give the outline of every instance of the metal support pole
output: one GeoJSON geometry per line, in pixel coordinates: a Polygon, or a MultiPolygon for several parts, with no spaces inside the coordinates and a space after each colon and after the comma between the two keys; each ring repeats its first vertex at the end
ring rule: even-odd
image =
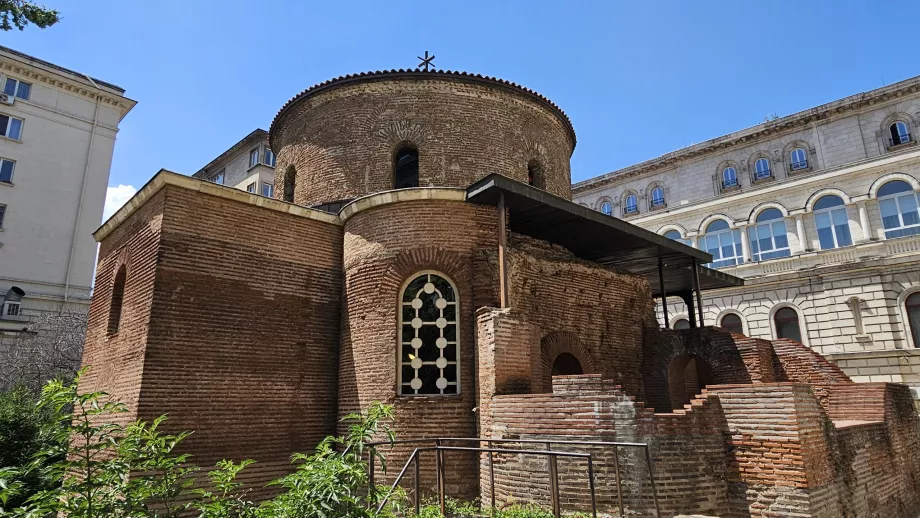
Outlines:
{"type": "Polygon", "coordinates": [[[648,445],[644,447],[647,465],[655,508],[656,514],[656,518],[660,518],[660,511],[658,497],[656,488],[654,480],[652,464],[650,453],[648,445]]]}
{"type": "MultiPolygon", "coordinates": [[[[560,518],[561,512],[559,498],[559,487],[557,465],[555,455],[548,455],[549,469],[550,489],[553,513],[556,518],[560,518]]],[[[546,450],[551,452],[551,442],[546,442],[546,450]]]]}
{"type": "Polygon", "coordinates": [[[658,263],[659,287],[660,291],[663,311],[664,328],[667,329],[669,324],[669,319],[667,303],[667,296],[664,278],[664,266],[660,248],[659,248],[658,263]]]}
{"type": "Polygon", "coordinates": [[[620,518],[624,516],[624,508],[623,503],[621,481],[619,464],[618,451],[618,447],[614,445],[613,450],[613,455],[615,471],[615,477],[617,492],[618,506],[620,518]]]}
{"type": "Polygon", "coordinates": [[[697,259],[693,258],[693,283],[696,294],[697,309],[699,317],[699,327],[701,328],[704,326],[703,309],[699,276],[699,265],[697,259]]]}
{"type": "Polygon", "coordinates": [[[446,501],[445,497],[446,479],[446,471],[444,468],[444,452],[440,449],[441,445],[440,439],[436,440],[436,445],[438,481],[439,504],[442,517],[446,515],[446,501]]]}
{"type": "Polygon", "coordinates": [[[593,518],[597,518],[597,507],[596,502],[595,483],[594,476],[593,461],[591,455],[588,458],[588,473],[590,492],[591,496],[592,514],[593,518]]]}
{"type": "Polygon", "coordinates": [[[507,272],[505,250],[507,244],[506,227],[507,226],[504,193],[500,191],[498,204],[499,226],[498,260],[499,264],[500,303],[501,308],[509,308],[507,277],[507,272]]]}
{"type": "Polygon", "coordinates": [[[371,447],[368,452],[368,468],[369,472],[368,481],[368,486],[369,496],[373,496],[375,492],[375,458],[373,454],[373,447],[371,447]]]}
{"type": "Polygon", "coordinates": [[[414,488],[414,499],[415,513],[418,517],[420,513],[420,489],[419,485],[420,477],[420,457],[422,452],[416,451],[415,456],[414,488]]]}
{"type": "Polygon", "coordinates": [[[490,474],[491,505],[491,509],[494,510],[496,506],[495,485],[493,452],[491,451],[492,447],[492,442],[488,440],[487,446],[490,450],[488,453],[489,468],[490,474]]]}

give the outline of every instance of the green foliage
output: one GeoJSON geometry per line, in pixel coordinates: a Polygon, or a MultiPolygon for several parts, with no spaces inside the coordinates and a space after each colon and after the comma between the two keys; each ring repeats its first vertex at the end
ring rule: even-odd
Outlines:
{"type": "Polygon", "coordinates": [[[226,460],[218,462],[216,469],[207,474],[213,486],[213,491],[201,489],[195,491],[202,499],[191,505],[200,512],[200,518],[254,518],[260,516],[258,506],[245,498],[247,492],[236,479],[239,473],[254,461],[248,459],[238,463],[226,460]]]}
{"type": "MultiPolygon", "coordinates": [[[[25,473],[19,468],[30,463],[33,457],[43,450],[52,449],[60,450],[61,444],[57,443],[58,438],[45,432],[57,421],[52,410],[38,407],[38,401],[34,394],[25,387],[19,387],[0,395],[0,445],[4,445],[0,450],[0,509],[19,507],[31,494],[54,487],[54,481],[42,476],[40,472],[25,473]]],[[[53,462],[64,458],[60,455],[49,459],[53,462]]]]}
{"type": "Polygon", "coordinates": [[[11,30],[14,26],[22,31],[30,22],[40,28],[46,28],[57,23],[60,19],[60,13],[52,9],[48,9],[29,0],[0,0],[0,30],[7,31],[11,30]]]}

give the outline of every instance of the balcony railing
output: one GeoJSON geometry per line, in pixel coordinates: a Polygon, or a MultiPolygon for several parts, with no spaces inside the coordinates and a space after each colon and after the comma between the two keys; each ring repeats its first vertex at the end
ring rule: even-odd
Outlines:
{"type": "Polygon", "coordinates": [[[791,168],[793,171],[798,170],[806,169],[810,166],[809,165],[807,161],[801,161],[797,162],[792,162],[791,164],[791,168]]]}
{"type": "Polygon", "coordinates": [[[723,180],[722,183],[722,189],[728,189],[733,188],[738,186],[738,182],[736,178],[731,180],[723,180]]]}
{"type": "Polygon", "coordinates": [[[907,134],[903,134],[895,138],[889,138],[889,146],[896,146],[912,142],[912,137],[909,133],[907,134]]]}

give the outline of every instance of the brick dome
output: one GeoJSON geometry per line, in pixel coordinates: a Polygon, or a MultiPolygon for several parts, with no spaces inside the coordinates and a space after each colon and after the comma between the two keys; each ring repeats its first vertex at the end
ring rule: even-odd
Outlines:
{"type": "Polygon", "coordinates": [[[493,172],[525,182],[532,178],[534,184],[556,195],[571,199],[570,158],[576,142],[573,126],[565,113],[548,99],[528,89],[503,80],[458,72],[393,70],[340,77],[309,88],[284,104],[270,127],[270,143],[277,156],[276,183],[281,194],[286,187],[295,204],[314,206],[394,189],[394,163],[398,152],[408,148],[417,152],[419,187],[464,187],[493,172]]]}

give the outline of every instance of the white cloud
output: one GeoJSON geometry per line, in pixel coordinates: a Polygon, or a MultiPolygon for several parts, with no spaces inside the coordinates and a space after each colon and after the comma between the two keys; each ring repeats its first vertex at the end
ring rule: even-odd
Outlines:
{"type": "Polygon", "coordinates": [[[130,185],[125,185],[121,184],[117,186],[109,186],[107,190],[102,221],[106,221],[110,217],[130,199],[137,192],[136,188],[130,185]]]}

